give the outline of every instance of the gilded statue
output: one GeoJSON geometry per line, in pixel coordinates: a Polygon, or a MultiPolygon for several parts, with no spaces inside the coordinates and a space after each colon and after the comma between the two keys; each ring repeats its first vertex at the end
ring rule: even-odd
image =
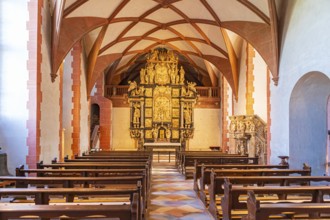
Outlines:
{"type": "Polygon", "coordinates": [[[173,63],[170,68],[170,72],[169,75],[170,73],[171,82],[172,84],[176,84],[176,78],[177,74],[176,65],[173,63]]]}
{"type": "Polygon", "coordinates": [[[180,69],[180,75],[179,82],[180,84],[184,84],[184,78],[185,72],[183,68],[183,66],[181,66],[180,69]]]}
{"type": "Polygon", "coordinates": [[[140,73],[140,82],[141,84],[145,84],[145,76],[146,70],[143,68],[141,68],[140,73]]]}
{"type": "Polygon", "coordinates": [[[158,59],[158,55],[159,51],[157,50],[152,50],[150,54],[151,54],[148,58],[148,60],[153,61],[157,61],[158,59]]]}
{"type": "Polygon", "coordinates": [[[186,127],[188,127],[191,123],[191,114],[192,112],[190,107],[189,104],[186,104],[184,111],[184,118],[186,127]]]}
{"type": "Polygon", "coordinates": [[[158,129],[156,125],[155,125],[153,129],[152,130],[154,140],[157,141],[158,137],[158,129]]]}
{"type": "Polygon", "coordinates": [[[137,85],[136,81],[130,82],[132,81],[128,81],[129,85],[128,92],[130,92],[134,90],[135,89],[137,89],[137,85]]]}
{"type": "Polygon", "coordinates": [[[169,140],[171,137],[171,130],[169,125],[167,129],[166,130],[166,134],[165,132],[166,136],[166,140],[167,138],[169,140]]]}
{"type": "Polygon", "coordinates": [[[155,67],[156,74],[155,79],[155,83],[163,85],[169,83],[169,80],[168,69],[165,63],[166,62],[159,62],[161,63],[157,63],[155,67]]]}
{"type": "Polygon", "coordinates": [[[140,110],[140,104],[137,103],[133,105],[134,109],[133,118],[133,125],[134,123],[137,128],[138,126],[138,125],[140,122],[141,113],[140,110]]]}
{"type": "Polygon", "coordinates": [[[149,78],[149,83],[152,84],[154,83],[155,72],[154,68],[154,64],[150,63],[149,65],[148,63],[147,71],[149,78]]]}

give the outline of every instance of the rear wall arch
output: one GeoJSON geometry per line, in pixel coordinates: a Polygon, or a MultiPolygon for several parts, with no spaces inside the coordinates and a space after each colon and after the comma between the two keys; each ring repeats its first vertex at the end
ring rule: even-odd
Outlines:
{"type": "Polygon", "coordinates": [[[327,103],[330,92],[330,79],[325,74],[318,72],[311,72],[302,76],[295,85],[290,98],[289,111],[289,138],[290,148],[289,146],[290,166],[293,168],[301,168],[303,163],[308,163],[312,168],[312,175],[322,175],[326,172],[327,136],[327,103]]]}

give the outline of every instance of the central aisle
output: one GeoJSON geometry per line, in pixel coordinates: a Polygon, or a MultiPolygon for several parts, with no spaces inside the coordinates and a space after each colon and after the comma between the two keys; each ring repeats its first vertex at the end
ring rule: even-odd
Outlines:
{"type": "Polygon", "coordinates": [[[147,220],[173,220],[177,219],[192,220],[214,220],[205,208],[204,204],[198,199],[193,189],[193,184],[192,180],[185,180],[184,176],[180,174],[173,163],[166,163],[162,162],[158,163],[154,160],[152,171],[152,175],[150,200],[149,212],[147,216],[147,220]]]}

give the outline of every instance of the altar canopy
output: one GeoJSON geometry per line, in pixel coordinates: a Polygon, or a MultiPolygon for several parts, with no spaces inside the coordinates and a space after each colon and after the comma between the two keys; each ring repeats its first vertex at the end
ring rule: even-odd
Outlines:
{"type": "Polygon", "coordinates": [[[156,49],[147,54],[147,62],[145,68],[140,69],[140,85],[135,81],[129,83],[128,93],[130,106],[130,136],[136,140],[137,148],[141,149],[145,143],[159,142],[180,143],[184,145],[189,138],[192,138],[194,129],[193,112],[197,97],[196,86],[196,82],[189,82],[185,81],[185,70],[181,65],[179,68],[178,57],[172,50],[162,49],[156,49]]]}

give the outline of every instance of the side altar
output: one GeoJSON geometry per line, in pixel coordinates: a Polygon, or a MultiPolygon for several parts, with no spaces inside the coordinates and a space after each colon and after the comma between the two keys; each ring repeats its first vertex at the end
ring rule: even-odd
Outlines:
{"type": "Polygon", "coordinates": [[[188,144],[189,139],[193,137],[194,127],[194,122],[193,118],[194,112],[194,106],[197,99],[196,82],[185,82],[185,71],[182,66],[178,68],[178,58],[173,51],[164,49],[158,49],[150,52],[147,56],[147,62],[145,68],[140,69],[140,81],[139,85],[136,81],[130,82],[128,93],[130,108],[130,136],[135,139],[136,148],[140,150],[144,149],[145,143],[179,143],[181,147],[188,144]]]}

